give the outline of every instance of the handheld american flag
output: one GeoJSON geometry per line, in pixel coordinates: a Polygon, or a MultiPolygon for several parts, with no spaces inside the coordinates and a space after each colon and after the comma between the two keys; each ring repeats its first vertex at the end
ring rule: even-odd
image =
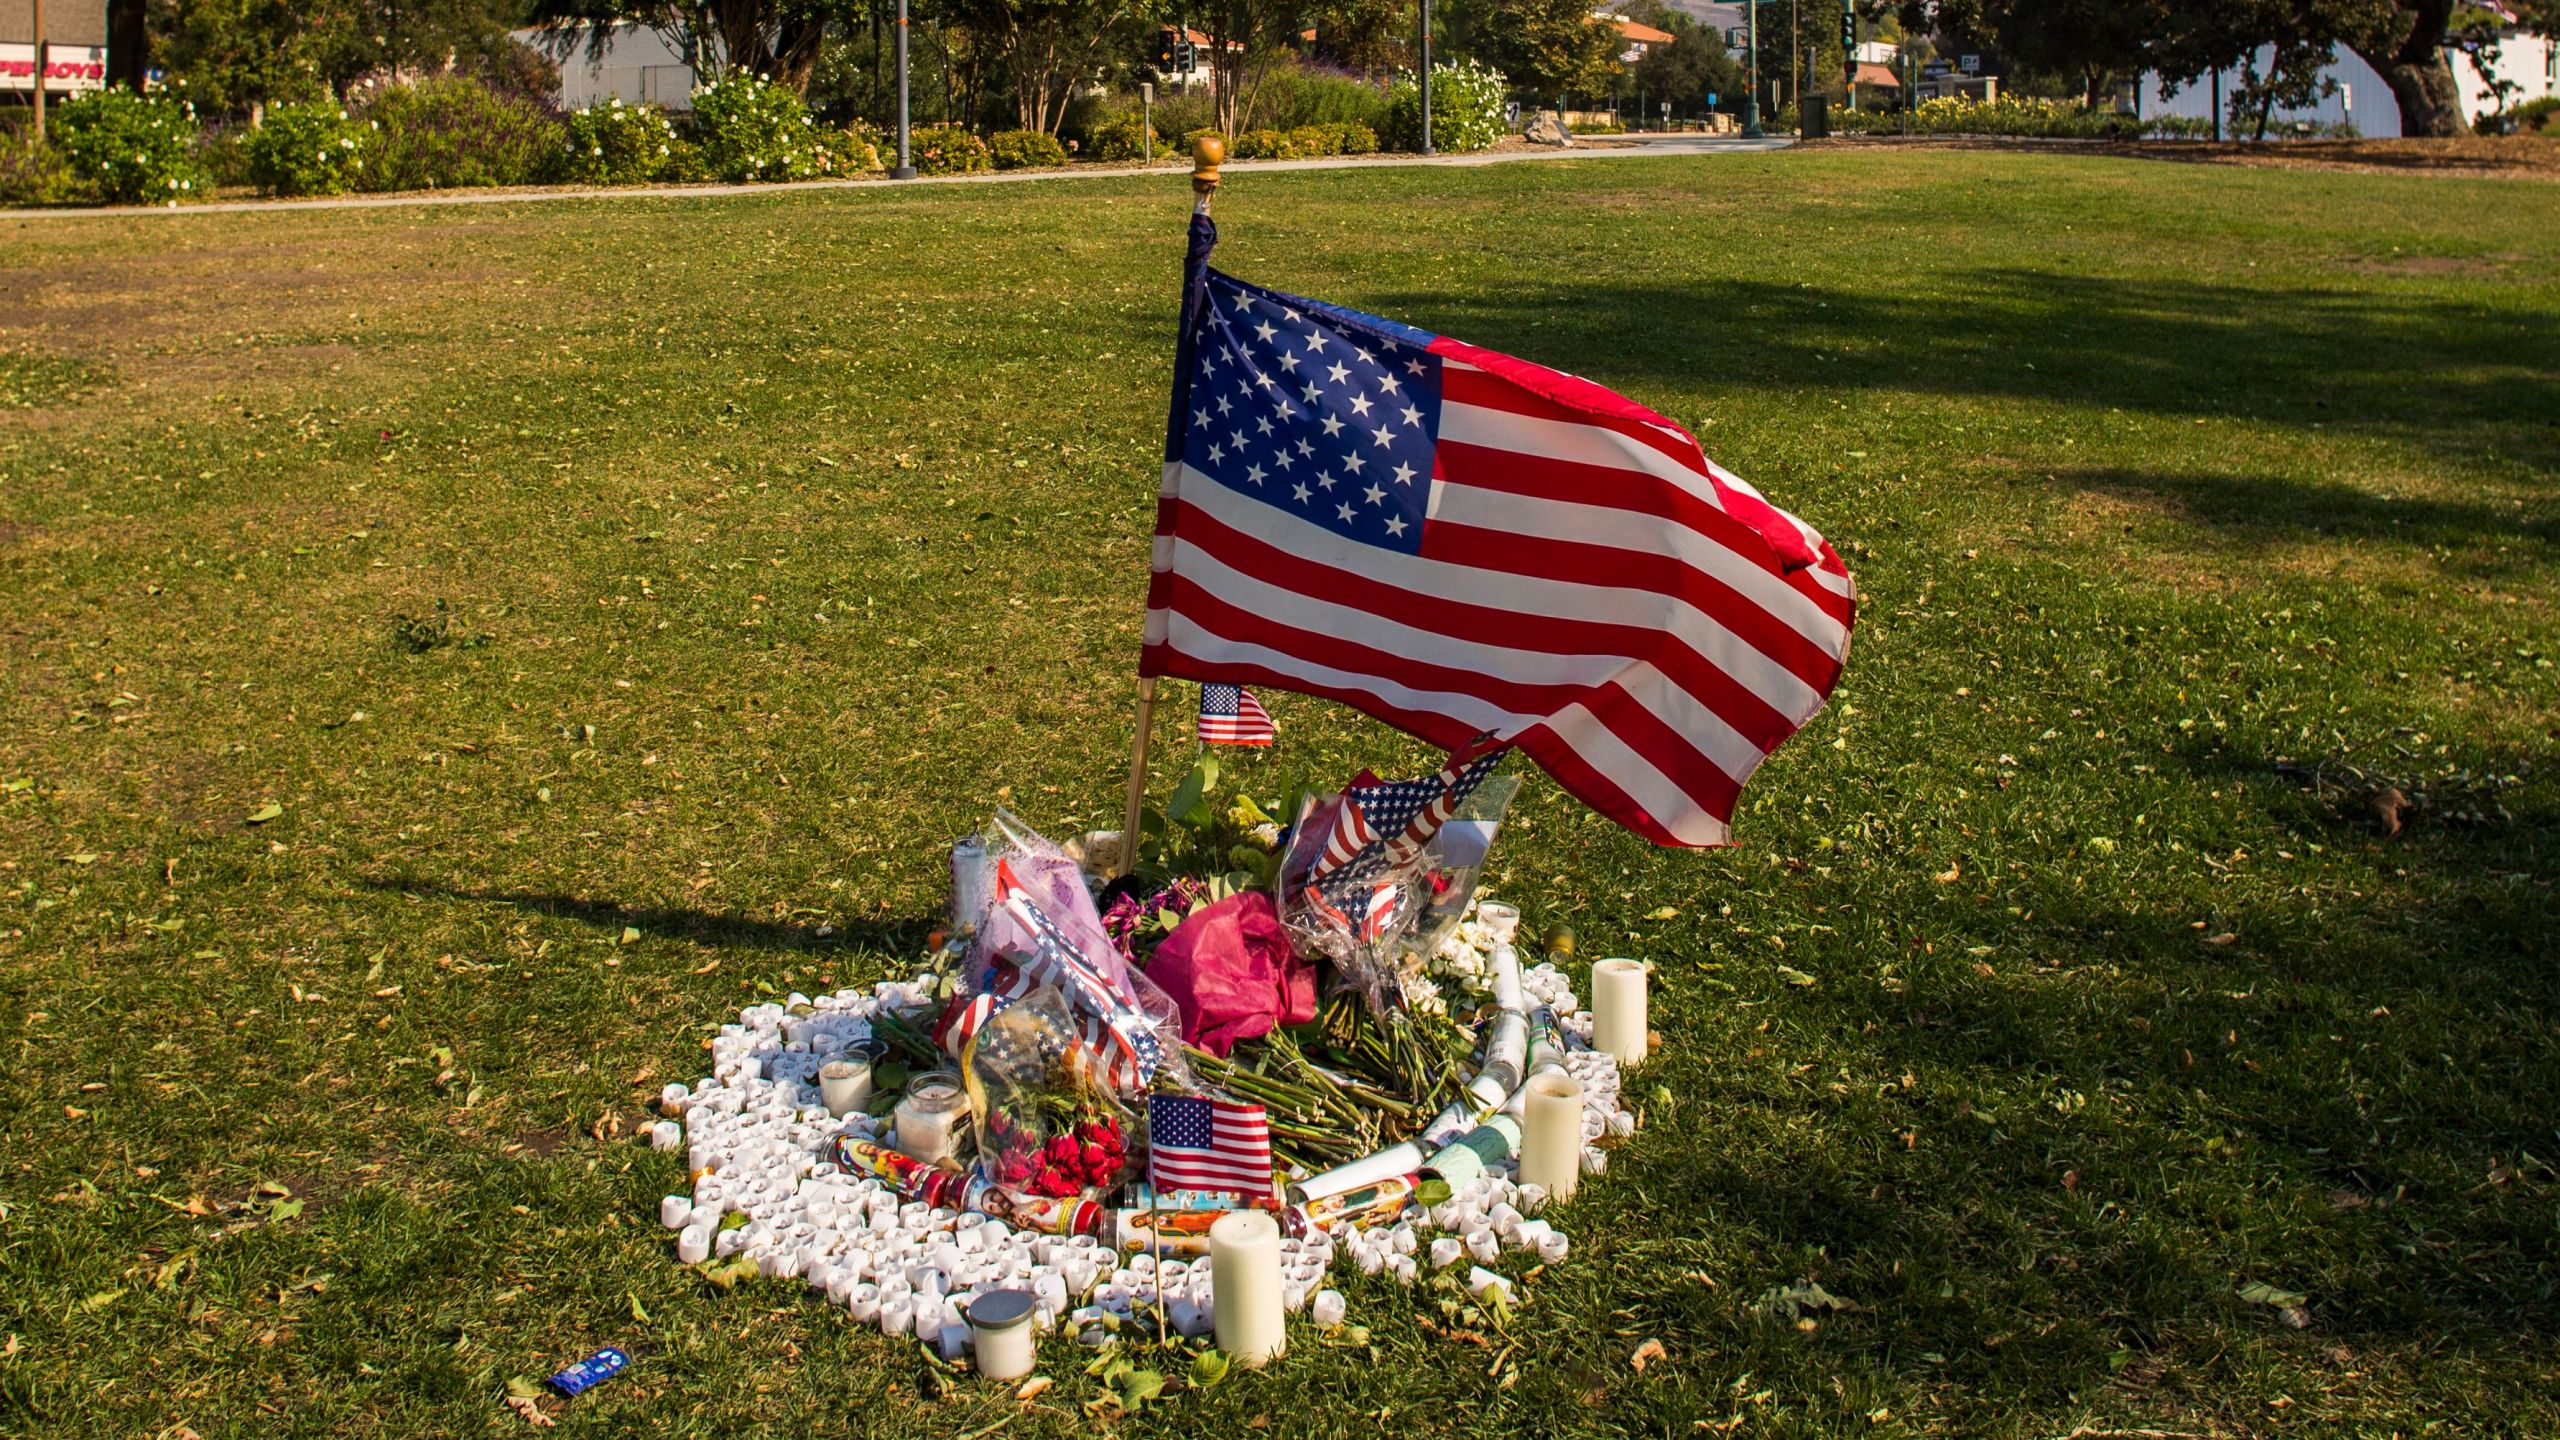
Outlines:
{"type": "Polygon", "coordinates": [[[1268,1195],[1272,1187],[1272,1164],[1267,1117],[1261,1105],[1194,1096],[1156,1094],[1149,1100],[1150,1184],[1155,1190],[1189,1189],[1238,1193],[1257,1200],[1268,1195]]]}
{"type": "Polygon", "coordinates": [[[1215,227],[1196,215],[1160,498],[1141,674],[1288,689],[1336,699],[1456,753],[1482,734],[1526,752],[1587,805],[1660,844],[1723,845],[1740,786],[1771,751],[1820,709],[1842,673],[1855,611],[1854,584],[1821,536],[1712,463],[1678,424],[1591,382],[1373,316],[1252,286],[1208,268],[1215,227]]]}
{"type": "Polygon", "coordinates": [[[1269,746],[1276,741],[1276,726],[1260,702],[1243,686],[1224,683],[1202,684],[1196,735],[1202,744],[1224,744],[1242,746],[1269,746]]]}

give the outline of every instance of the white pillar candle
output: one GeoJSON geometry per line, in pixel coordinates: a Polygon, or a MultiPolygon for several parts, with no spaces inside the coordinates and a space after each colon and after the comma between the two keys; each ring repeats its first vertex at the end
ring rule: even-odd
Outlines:
{"type": "Polygon", "coordinates": [[[1515,940],[1522,915],[1517,907],[1502,902],[1486,901],[1476,906],[1476,918],[1486,926],[1497,944],[1510,945],[1515,940]]]}
{"type": "Polygon", "coordinates": [[[1278,1223],[1268,1212],[1242,1209],[1222,1216],[1210,1226],[1215,1327],[1218,1347],[1236,1361],[1256,1368],[1283,1354],[1286,1348],[1278,1223]]]}
{"type": "Polygon", "coordinates": [[[1596,962],[1593,967],[1594,1047],[1614,1056],[1622,1068],[1643,1064],[1648,1050],[1647,976],[1642,962],[1613,957],[1596,962]]]}
{"type": "Polygon", "coordinates": [[[981,1297],[968,1307],[969,1329],[975,1344],[977,1371],[988,1380],[1015,1380],[1029,1374],[1034,1367],[1036,1334],[1032,1322],[1040,1304],[1033,1293],[1020,1290],[999,1290],[981,1297]]]}
{"type": "Polygon", "coordinates": [[[1580,1173],[1582,1091],[1580,1084],[1562,1072],[1549,1072],[1529,1082],[1524,1121],[1519,1183],[1540,1188],[1549,1200],[1560,1202],[1573,1198],[1580,1173]]]}

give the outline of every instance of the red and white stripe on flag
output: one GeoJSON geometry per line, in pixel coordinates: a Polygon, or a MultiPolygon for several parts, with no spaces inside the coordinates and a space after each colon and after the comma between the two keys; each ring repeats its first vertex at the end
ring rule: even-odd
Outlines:
{"type": "Polygon", "coordinates": [[[1857,606],[1849,572],[1821,535],[1712,462],[1677,423],[1584,379],[1332,306],[1265,291],[1210,270],[1192,347],[1200,364],[1178,396],[1160,497],[1141,673],[1287,689],[1339,700],[1453,753],[1486,735],[1524,751],[1587,805],[1661,845],[1725,845],[1741,785],[1776,747],[1820,710],[1842,674],[1857,606]]]}

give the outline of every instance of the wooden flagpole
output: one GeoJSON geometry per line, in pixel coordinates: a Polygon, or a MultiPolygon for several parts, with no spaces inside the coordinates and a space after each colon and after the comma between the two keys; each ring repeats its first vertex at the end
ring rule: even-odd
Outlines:
{"type": "MultiPolygon", "coordinates": [[[[1137,681],[1138,702],[1120,850],[1114,873],[1123,877],[1133,870],[1139,846],[1150,742],[1158,689],[1157,677],[1143,676],[1137,681]]],[[[1224,156],[1224,142],[1216,135],[1204,135],[1195,140],[1192,184],[1195,194],[1194,216],[1206,216],[1209,211],[1211,198],[1220,183],[1219,168],[1224,156]]],[[[1187,300],[1182,311],[1186,325],[1190,320],[1190,309],[1187,300]]]]}

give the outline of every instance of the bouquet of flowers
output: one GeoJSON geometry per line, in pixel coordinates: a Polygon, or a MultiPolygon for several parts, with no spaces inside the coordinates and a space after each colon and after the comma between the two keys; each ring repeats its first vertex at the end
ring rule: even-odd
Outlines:
{"type": "Polygon", "coordinates": [[[1122,1183],[1130,1170],[1126,1114],[1114,1098],[1114,1088],[1084,1033],[1086,1026],[1055,989],[1043,988],[994,1014],[966,1045],[965,1067],[979,1123],[978,1170],[988,1181],[1047,1198],[1093,1197],[1122,1183]]]}
{"type": "Polygon", "coordinates": [[[982,1132],[981,1171],[995,1182],[1051,1198],[1090,1197],[1121,1183],[1129,1168],[1125,1131],[1119,1116],[1096,1110],[1074,1118],[1037,1115],[1024,1119],[1018,1110],[991,1110],[982,1132]]]}

